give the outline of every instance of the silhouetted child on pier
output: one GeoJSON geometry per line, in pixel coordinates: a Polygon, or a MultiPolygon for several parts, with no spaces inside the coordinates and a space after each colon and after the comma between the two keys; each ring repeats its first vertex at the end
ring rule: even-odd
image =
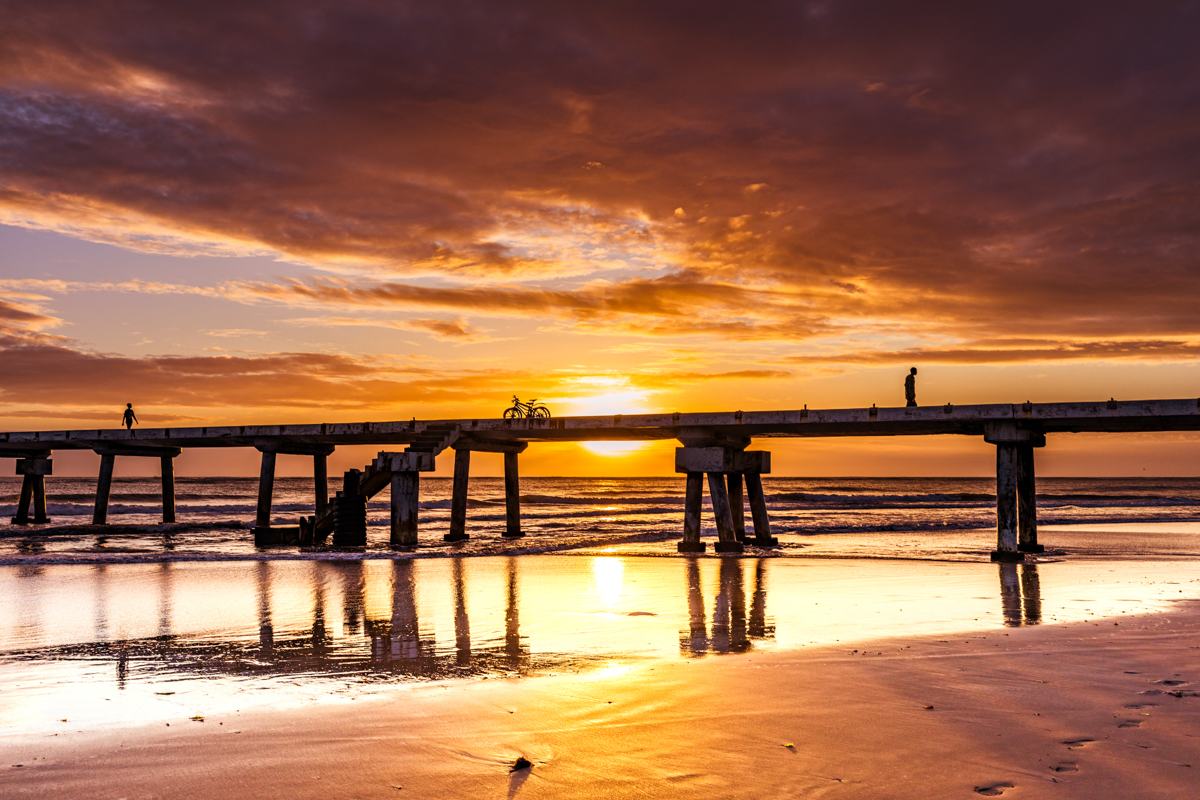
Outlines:
{"type": "Polygon", "coordinates": [[[138,422],[131,403],[127,403],[127,407],[123,416],[123,424],[126,426],[127,430],[131,430],[133,424],[138,422]]]}
{"type": "Polygon", "coordinates": [[[915,396],[915,378],[917,374],[917,368],[914,367],[910,369],[910,373],[905,380],[905,394],[907,407],[917,407],[915,396]]]}

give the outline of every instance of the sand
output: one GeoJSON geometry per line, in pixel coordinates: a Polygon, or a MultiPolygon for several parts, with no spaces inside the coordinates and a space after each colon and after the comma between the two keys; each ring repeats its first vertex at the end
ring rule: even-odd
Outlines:
{"type": "Polygon", "coordinates": [[[947,637],[900,637],[852,646],[723,656],[692,661],[649,659],[577,674],[416,686],[336,705],[248,713],[100,732],[45,734],[0,739],[0,793],[5,797],[69,798],[246,798],[548,797],[627,798],[658,797],[973,797],[1172,798],[1200,796],[1200,606],[1183,600],[1167,613],[947,637]],[[523,754],[535,766],[510,776],[507,766],[523,754]]]}

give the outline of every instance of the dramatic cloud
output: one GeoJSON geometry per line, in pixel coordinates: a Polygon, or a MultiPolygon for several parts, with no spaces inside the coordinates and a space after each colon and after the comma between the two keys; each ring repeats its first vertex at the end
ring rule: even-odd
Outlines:
{"type": "MultiPolygon", "coordinates": [[[[365,0],[147,5],[133,0],[0,1],[0,221],[162,254],[269,254],[279,259],[278,276],[225,281],[187,273],[152,281],[95,272],[93,282],[12,272],[0,283],[5,391],[26,403],[51,402],[82,378],[107,403],[134,380],[158,387],[168,402],[196,406],[229,402],[252,380],[256,403],[372,405],[408,391],[432,398],[459,396],[520,376],[529,342],[514,345],[510,362],[434,382],[365,355],[329,355],[271,341],[268,321],[290,330],[379,326],[473,349],[541,331],[700,341],[727,362],[695,375],[759,376],[733,368],[758,363],[763,377],[785,380],[792,365],[1023,362],[1074,359],[1193,360],[1200,337],[1200,47],[1200,5],[1164,2],[965,3],[809,2],[714,3],[384,2],[365,0]],[[221,341],[266,333],[263,353],[243,358],[103,355],[47,334],[61,321],[47,298],[81,292],[135,293],[273,309],[278,320],[193,321],[221,341]],[[745,349],[751,343],[791,349],[757,358],[745,349]]],[[[658,368],[645,372],[645,387],[668,379],[658,368]]]]}

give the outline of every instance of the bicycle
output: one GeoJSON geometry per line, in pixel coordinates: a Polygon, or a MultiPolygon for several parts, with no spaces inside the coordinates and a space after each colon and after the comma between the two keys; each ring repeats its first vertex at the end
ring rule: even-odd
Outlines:
{"type": "Polygon", "coordinates": [[[528,403],[522,403],[515,395],[513,399],[514,406],[503,411],[503,419],[521,419],[550,418],[551,415],[548,409],[543,405],[537,405],[537,400],[533,399],[528,403]]]}

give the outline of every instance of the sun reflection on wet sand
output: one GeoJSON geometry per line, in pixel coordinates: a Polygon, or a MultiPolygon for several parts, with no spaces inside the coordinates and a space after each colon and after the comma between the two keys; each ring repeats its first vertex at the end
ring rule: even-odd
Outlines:
{"type": "Polygon", "coordinates": [[[55,730],[64,718],[81,727],[174,719],[270,704],[281,707],[342,700],[426,682],[580,671],[614,679],[648,659],[695,659],[760,649],[845,644],[904,633],[945,633],[1116,616],[1164,608],[1169,600],[1200,596],[1200,566],[1193,562],[1002,564],[958,564],[717,558],[671,559],[618,556],[538,556],[394,561],[211,563],[0,568],[0,591],[19,600],[0,609],[0,713],[15,731],[55,730]]]}

